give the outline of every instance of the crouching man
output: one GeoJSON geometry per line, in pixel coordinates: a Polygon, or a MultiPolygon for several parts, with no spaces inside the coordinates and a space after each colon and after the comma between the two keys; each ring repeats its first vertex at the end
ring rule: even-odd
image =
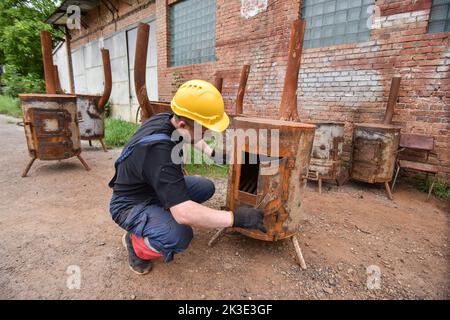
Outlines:
{"type": "Polygon", "coordinates": [[[215,189],[213,182],[205,178],[194,176],[184,176],[178,159],[174,159],[174,149],[179,141],[175,141],[174,136],[183,137],[184,141],[193,144],[210,157],[216,153],[203,140],[195,141],[194,128],[195,122],[202,126],[203,131],[207,129],[221,133],[229,126],[229,118],[225,112],[223,99],[219,91],[210,83],[199,80],[191,80],[182,85],[176,93],[171,103],[172,113],[168,112],[157,114],[146,121],[128,142],[115,164],[115,174],[109,184],[113,191],[110,207],[112,218],[119,226],[127,231],[122,240],[128,252],[128,263],[132,271],[139,274],[146,274],[152,269],[152,260],[162,257],[166,262],[170,262],[176,254],[186,249],[193,237],[192,226],[207,228],[235,227],[265,230],[263,223],[263,212],[259,209],[240,207],[233,212],[213,209],[201,204],[213,196],[215,189]]]}

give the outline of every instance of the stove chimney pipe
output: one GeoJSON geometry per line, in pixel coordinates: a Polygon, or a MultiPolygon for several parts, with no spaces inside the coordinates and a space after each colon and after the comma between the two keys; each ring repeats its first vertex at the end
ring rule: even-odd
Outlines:
{"type": "Polygon", "coordinates": [[[244,65],[241,71],[239,85],[236,101],[236,114],[243,114],[243,103],[246,86],[250,70],[250,65],[244,65]]]}
{"type": "Polygon", "coordinates": [[[390,91],[387,106],[384,117],[383,123],[386,124],[391,124],[394,113],[395,106],[398,98],[401,77],[393,77],[392,79],[390,91]]]}
{"type": "Polygon", "coordinates": [[[286,73],[282,97],[280,107],[280,118],[283,120],[290,120],[299,121],[299,118],[297,108],[297,98],[298,76],[300,67],[305,27],[306,23],[304,20],[297,20],[292,23],[289,47],[289,52],[286,73]]]}
{"type": "Polygon", "coordinates": [[[103,64],[104,78],[104,91],[102,96],[99,101],[98,108],[102,110],[103,110],[105,106],[109,99],[111,93],[112,87],[112,82],[111,67],[110,60],[109,51],[110,50],[102,48],[101,51],[103,64]]]}
{"type": "Polygon", "coordinates": [[[141,122],[151,117],[154,113],[148,97],[146,85],[146,66],[149,35],[150,26],[145,23],[139,23],[137,33],[136,45],[135,54],[134,75],[135,87],[136,96],[140,106],[141,110],[141,122]]]}
{"type": "Polygon", "coordinates": [[[46,91],[47,94],[56,94],[55,68],[53,64],[52,47],[52,38],[50,32],[43,30],[40,35],[41,39],[42,55],[44,68],[44,72],[46,91]]]}

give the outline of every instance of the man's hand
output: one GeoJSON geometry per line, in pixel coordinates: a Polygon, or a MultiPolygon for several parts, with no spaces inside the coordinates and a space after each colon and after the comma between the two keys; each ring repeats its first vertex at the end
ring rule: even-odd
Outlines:
{"type": "Polygon", "coordinates": [[[239,206],[234,212],[234,218],[233,227],[238,227],[248,229],[257,229],[263,232],[267,232],[263,222],[264,214],[263,210],[245,206],[239,206]]]}
{"type": "Polygon", "coordinates": [[[223,150],[219,150],[213,149],[211,155],[211,159],[217,164],[225,165],[229,163],[229,155],[223,150]]]}

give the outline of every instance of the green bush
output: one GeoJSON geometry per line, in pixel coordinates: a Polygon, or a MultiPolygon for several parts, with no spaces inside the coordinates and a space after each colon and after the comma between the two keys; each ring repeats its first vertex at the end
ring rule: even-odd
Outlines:
{"type": "Polygon", "coordinates": [[[17,98],[13,98],[9,96],[4,96],[0,95],[0,114],[5,114],[16,117],[20,118],[22,117],[22,113],[19,100],[17,98]]]}
{"type": "MultiPolygon", "coordinates": [[[[445,200],[450,201],[450,186],[446,183],[443,181],[437,180],[433,188],[433,194],[437,196],[437,197],[445,200]]],[[[428,179],[424,178],[418,178],[418,186],[419,190],[423,191],[428,193],[430,187],[432,183],[433,179],[432,177],[428,177],[428,179]]]]}
{"type": "Polygon", "coordinates": [[[5,73],[3,78],[5,85],[3,89],[3,94],[14,97],[21,93],[37,93],[45,91],[45,82],[41,78],[39,74],[31,73],[25,75],[21,75],[18,71],[16,67],[12,65],[6,65],[5,68],[5,73]]]}
{"type": "Polygon", "coordinates": [[[139,127],[139,125],[118,119],[106,118],[105,121],[105,140],[106,144],[110,147],[123,147],[129,140],[139,127]]]}

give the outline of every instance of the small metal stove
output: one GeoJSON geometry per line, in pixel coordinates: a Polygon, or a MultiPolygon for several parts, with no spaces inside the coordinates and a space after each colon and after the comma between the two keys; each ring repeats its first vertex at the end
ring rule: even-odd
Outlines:
{"type": "Polygon", "coordinates": [[[67,159],[76,156],[87,170],[91,170],[81,156],[80,138],[79,129],[77,121],[77,113],[76,96],[72,95],[42,94],[19,94],[23,116],[24,128],[30,157],[32,158],[21,176],[25,177],[36,159],[43,160],[58,160],[67,159]]]}
{"type": "Polygon", "coordinates": [[[308,171],[308,167],[314,135],[315,125],[296,122],[248,117],[235,117],[234,122],[235,129],[256,130],[258,138],[258,143],[241,145],[235,142],[232,144],[234,161],[229,171],[227,209],[233,210],[240,205],[247,205],[263,209],[265,213],[265,225],[267,229],[267,234],[257,230],[251,230],[235,228],[234,230],[253,238],[268,241],[275,241],[293,236],[297,233],[300,219],[300,208],[308,171]],[[265,131],[261,134],[260,130],[271,132],[278,129],[279,135],[279,147],[272,146],[272,138],[265,135],[265,131]],[[261,145],[264,145],[265,152],[261,153],[261,145]]]}
{"type": "Polygon", "coordinates": [[[70,158],[76,156],[87,170],[91,170],[79,153],[81,153],[80,132],[78,125],[77,110],[77,97],[74,95],[56,94],[58,86],[56,70],[52,58],[52,40],[49,31],[41,31],[41,40],[44,70],[46,90],[46,94],[19,94],[23,116],[24,128],[29,152],[31,159],[27,166],[23,172],[22,177],[25,177],[36,159],[43,160],[61,160],[70,158]]]}
{"type": "Polygon", "coordinates": [[[352,163],[350,173],[351,179],[371,183],[384,183],[387,195],[392,201],[392,195],[389,183],[392,180],[395,166],[395,162],[400,136],[400,127],[391,124],[395,106],[397,100],[401,78],[396,77],[392,80],[389,98],[383,123],[379,124],[375,123],[361,124],[354,124],[353,140],[352,163]]]}
{"type": "Polygon", "coordinates": [[[79,122],[80,134],[81,140],[88,140],[90,145],[92,140],[99,140],[104,151],[107,152],[107,148],[103,140],[105,135],[104,115],[105,111],[105,106],[109,99],[112,87],[112,80],[109,53],[108,49],[101,49],[104,73],[104,92],[102,96],[77,94],[78,122],[79,122]]]}
{"type": "MultiPolygon", "coordinates": [[[[288,238],[292,238],[300,266],[306,270],[306,265],[297,238],[301,215],[301,203],[307,180],[308,171],[315,130],[315,125],[298,122],[297,99],[297,87],[305,25],[305,21],[297,20],[292,23],[286,72],[282,97],[280,105],[280,120],[239,116],[232,119],[233,127],[244,132],[252,130],[257,143],[252,142],[238,143],[239,137],[227,142],[227,146],[232,146],[232,156],[233,160],[229,172],[227,200],[227,208],[233,210],[240,205],[247,205],[259,208],[264,211],[264,222],[267,232],[237,228],[230,228],[251,238],[267,241],[275,241],[288,238]],[[272,135],[278,132],[278,139],[272,140],[272,135]]],[[[214,235],[209,243],[210,247],[226,229],[221,229],[214,235]]]]}
{"type": "Polygon", "coordinates": [[[314,123],[316,128],[309,169],[308,178],[310,180],[318,181],[319,193],[322,191],[322,180],[335,180],[338,185],[342,185],[341,184],[342,155],[344,140],[344,123],[314,123]]]}

